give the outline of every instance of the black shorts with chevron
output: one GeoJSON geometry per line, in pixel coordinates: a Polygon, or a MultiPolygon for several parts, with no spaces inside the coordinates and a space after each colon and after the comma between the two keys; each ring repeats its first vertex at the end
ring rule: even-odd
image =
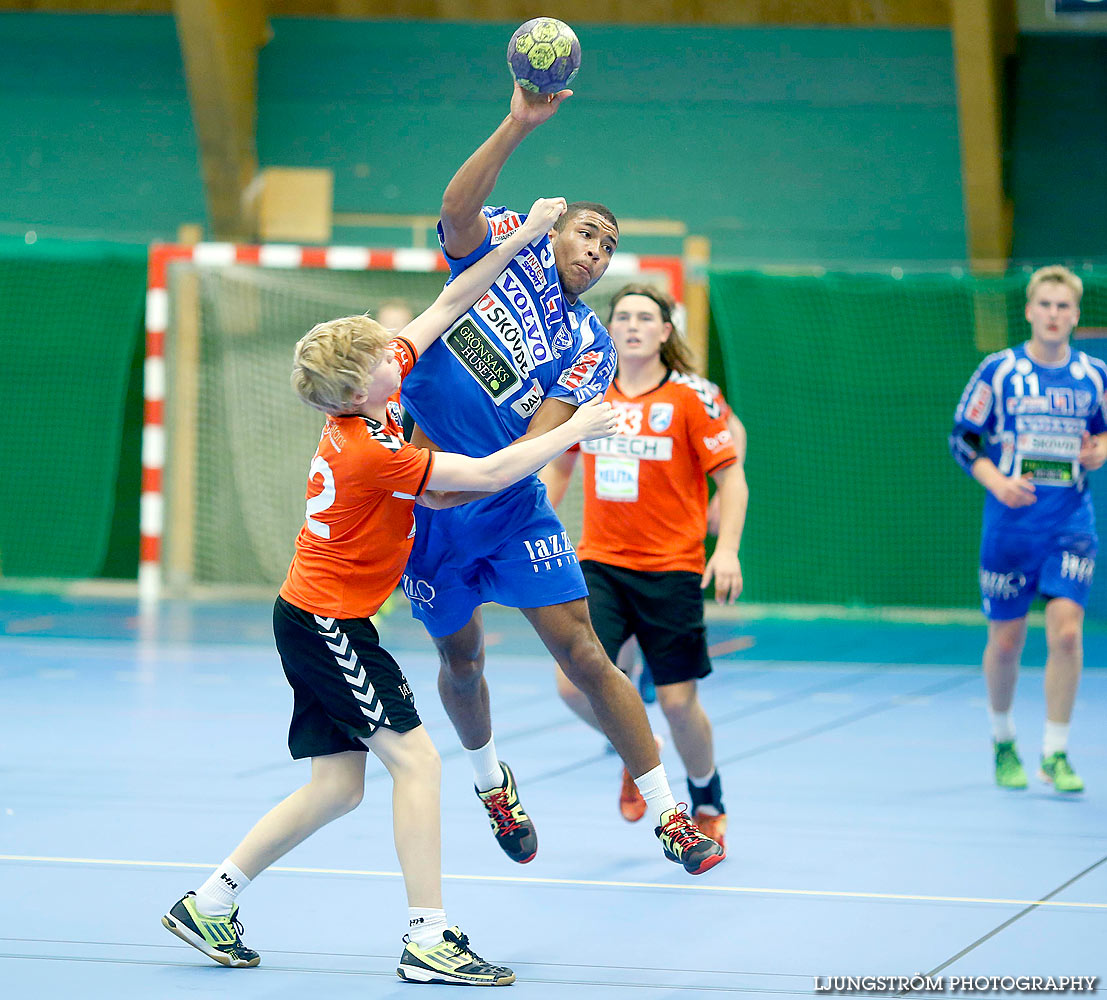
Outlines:
{"type": "Polygon", "coordinates": [[[292,757],[298,759],[367,748],[358,738],[369,738],[381,726],[402,733],[421,725],[411,688],[399,665],[379,643],[379,637],[371,619],[337,619],[320,617],[301,609],[278,597],[274,605],[273,624],[276,643],[288,681],[295,693],[288,743],[292,757]]]}

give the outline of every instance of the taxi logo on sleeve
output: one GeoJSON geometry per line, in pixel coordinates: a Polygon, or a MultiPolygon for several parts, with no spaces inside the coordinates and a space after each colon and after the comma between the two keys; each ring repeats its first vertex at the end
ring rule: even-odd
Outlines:
{"type": "Polygon", "coordinates": [[[971,423],[979,425],[984,421],[990,411],[992,399],[992,390],[987,384],[980,382],[975,388],[970,398],[966,411],[966,419],[971,423]]]}
{"type": "Polygon", "coordinates": [[[500,215],[491,217],[489,221],[491,232],[491,243],[495,245],[502,242],[516,229],[522,224],[518,215],[512,212],[506,212],[500,215]]]}
{"type": "Polygon", "coordinates": [[[717,451],[721,448],[731,443],[732,436],[728,428],[724,428],[716,435],[703,438],[703,442],[708,451],[713,453],[717,451]]]}
{"type": "Polygon", "coordinates": [[[579,355],[572,367],[562,373],[558,381],[558,385],[574,391],[579,390],[589,379],[603,358],[603,354],[598,351],[589,351],[579,355]]]}
{"type": "Polygon", "coordinates": [[[664,402],[660,403],[653,403],[650,407],[648,417],[648,427],[656,433],[661,433],[668,429],[671,425],[674,412],[674,407],[672,403],[664,402]]]}

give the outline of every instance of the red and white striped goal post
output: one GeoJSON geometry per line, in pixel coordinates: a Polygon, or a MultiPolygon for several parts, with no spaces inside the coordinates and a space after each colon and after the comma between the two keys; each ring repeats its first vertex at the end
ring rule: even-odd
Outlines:
{"type": "MultiPolygon", "coordinates": [[[[252,266],[295,270],[315,268],[352,271],[375,270],[405,272],[448,272],[448,267],[440,251],[422,248],[378,249],[348,246],[311,247],[282,244],[243,245],[227,243],[204,242],[192,245],[156,243],[149,246],[144,375],[144,422],[141,452],[142,474],[140,509],[140,555],[138,584],[140,599],[147,602],[161,597],[161,564],[164,521],[163,477],[166,453],[164,420],[166,391],[165,345],[170,319],[168,272],[173,262],[184,261],[207,267],[252,266]]],[[[619,252],[611,262],[607,275],[629,279],[652,274],[664,276],[669,292],[678,303],[684,302],[684,267],[680,257],[619,252]]]]}

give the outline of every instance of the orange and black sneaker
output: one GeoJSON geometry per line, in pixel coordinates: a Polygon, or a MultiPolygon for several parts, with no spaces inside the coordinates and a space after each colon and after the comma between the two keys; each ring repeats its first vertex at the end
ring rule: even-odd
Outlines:
{"type": "Polygon", "coordinates": [[[722,846],[702,833],[688,816],[685,803],[680,803],[675,807],[662,814],[662,824],[655,828],[655,834],[662,844],[666,858],[682,865],[689,874],[696,875],[704,873],[726,858],[726,853],[722,846]]]}
{"type": "Polygon", "coordinates": [[[500,764],[504,777],[503,785],[483,792],[475,789],[489,816],[490,824],[497,841],[506,854],[515,862],[522,864],[532,861],[537,852],[537,834],[533,823],[521,805],[511,769],[501,760],[500,764]]]}
{"type": "Polygon", "coordinates": [[[642,819],[647,809],[647,803],[630,774],[625,766],[622,771],[622,782],[619,800],[619,806],[622,817],[629,822],[636,822],[642,819]]]}
{"type": "Polygon", "coordinates": [[[693,820],[701,833],[713,840],[725,849],[725,835],[727,827],[726,810],[722,799],[721,780],[717,770],[715,770],[709,783],[703,787],[696,787],[689,778],[687,784],[690,795],[693,820]]]}

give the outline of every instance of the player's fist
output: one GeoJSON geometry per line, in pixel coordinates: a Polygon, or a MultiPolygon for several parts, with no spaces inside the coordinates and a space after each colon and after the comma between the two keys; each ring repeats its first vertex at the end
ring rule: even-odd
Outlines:
{"type": "Polygon", "coordinates": [[[999,501],[1010,508],[1020,508],[1036,503],[1036,490],[1029,473],[1022,476],[1005,476],[995,489],[994,494],[999,501]]]}
{"type": "Polygon", "coordinates": [[[579,442],[583,441],[609,437],[615,433],[618,425],[617,413],[612,405],[602,401],[602,397],[596,396],[579,406],[569,421],[579,442]]]}
{"type": "Polygon", "coordinates": [[[1096,470],[1103,466],[1107,458],[1107,444],[1099,436],[1093,437],[1086,430],[1082,437],[1079,455],[1080,465],[1089,470],[1096,470]]]}
{"type": "Polygon", "coordinates": [[[549,94],[534,94],[525,90],[516,82],[510,105],[511,118],[521,124],[532,128],[546,121],[554,115],[562,102],[572,96],[573,91],[568,89],[549,94]]]}
{"type": "Polygon", "coordinates": [[[565,199],[561,197],[554,198],[540,198],[535,201],[530,210],[523,228],[529,242],[534,240],[549,232],[557,221],[566,210],[567,204],[565,199]]]}

